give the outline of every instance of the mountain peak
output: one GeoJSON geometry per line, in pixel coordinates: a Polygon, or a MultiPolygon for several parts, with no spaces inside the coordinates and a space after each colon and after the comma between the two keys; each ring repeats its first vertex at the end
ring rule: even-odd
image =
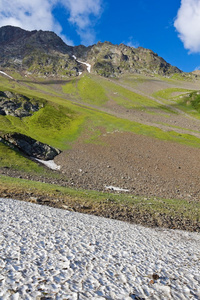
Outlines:
{"type": "Polygon", "coordinates": [[[0,27],[0,68],[12,68],[31,73],[47,76],[78,76],[84,70],[83,66],[80,62],[81,60],[85,62],[90,63],[92,67],[91,71],[105,77],[116,77],[124,73],[136,73],[153,74],[168,75],[172,73],[180,73],[181,71],[177,68],[172,66],[151,50],[140,47],[134,48],[123,44],[115,45],[108,41],[98,43],[88,47],[82,45],[73,47],[65,44],[62,39],[53,32],[49,31],[36,30],[30,31],[25,30],[18,27],[8,26],[0,27]],[[74,54],[78,60],[73,59],[74,54]]]}

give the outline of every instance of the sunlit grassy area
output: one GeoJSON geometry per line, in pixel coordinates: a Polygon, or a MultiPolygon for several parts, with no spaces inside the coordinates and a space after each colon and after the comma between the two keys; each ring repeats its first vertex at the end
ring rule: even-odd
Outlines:
{"type": "Polygon", "coordinates": [[[77,98],[79,100],[85,103],[101,106],[102,105],[108,101],[108,98],[103,87],[95,81],[89,76],[88,75],[84,75],[79,79],[74,79],[72,80],[64,86],[63,85],[63,90],[65,93],[77,98]]]}
{"type": "Polygon", "coordinates": [[[191,90],[180,88],[167,88],[169,89],[160,90],[154,93],[153,96],[160,98],[167,99],[165,100],[177,99],[178,95],[180,97],[181,95],[185,95],[187,93],[191,92],[191,90]]]}
{"type": "MultiPolygon", "coordinates": [[[[105,104],[108,99],[112,99],[121,105],[138,109],[144,107],[149,107],[160,108],[160,104],[146,97],[141,96],[114,83],[106,79],[96,76],[86,75],[76,79],[69,80],[63,86],[63,81],[45,80],[43,79],[33,82],[29,79],[26,83],[13,81],[3,78],[0,82],[0,91],[10,90],[31,97],[35,98],[43,103],[44,107],[29,117],[21,118],[10,116],[4,116],[0,115],[0,133],[18,132],[29,136],[42,142],[58,148],[62,150],[69,148],[73,142],[77,140],[83,132],[87,132],[86,142],[97,143],[102,130],[111,132],[116,130],[132,132],[137,134],[150,136],[158,139],[181,143],[193,147],[200,147],[200,142],[198,138],[189,134],[181,134],[176,132],[175,127],[170,131],[164,131],[156,127],[142,124],[126,119],[119,118],[113,115],[103,112],[97,108],[105,104]],[[83,104],[70,101],[70,96],[78,97],[79,103],[82,99],[83,104]],[[49,85],[49,91],[54,91],[54,93],[46,93],[49,85]],[[62,97],[62,88],[65,93],[62,97]],[[90,102],[93,106],[87,106],[90,102]]],[[[199,115],[199,94],[192,92],[190,98],[181,98],[181,102],[176,104],[192,114],[199,115]]],[[[7,151],[7,160],[14,166],[26,170],[26,165],[16,154],[10,155],[13,151],[7,151]]],[[[186,90],[173,88],[158,92],[164,97],[170,97],[175,93],[180,91],[185,93],[186,90]]],[[[3,160],[5,161],[3,146],[0,149],[0,157],[4,159],[0,160],[0,166],[4,166],[3,160]]],[[[34,168],[39,172],[36,166],[34,168]]]]}
{"type": "MultiPolygon", "coordinates": [[[[92,213],[99,215],[106,215],[106,208],[108,213],[107,216],[111,213],[110,217],[112,217],[112,210],[125,213],[123,217],[129,219],[129,215],[136,213],[138,215],[146,215],[151,216],[151,218],[159,224],[159,222],[163,222],[163,219],[169,219],[174,225],[176,224],[172,221],[178,219],[184,223],[184,221],[189,220],[192,224],[200,221],[200,202],[180,200],[176,199],[164,199],[156,197],[143,197],[131,194],[117,194],[102,192],[76,189],[38,182],[15,178],[11,178],[0,175],[0,190],[1,194],[7,190],[16,197],[24,194],[26,201],[33,201],[34,196],[39,199],[44,197],[44,205],[48,199],[48,205],[53,205],[58,202],[58,207],[64,208],[68,207],[77,210],[81,212],[92,213]]],[[[116,218],[120,218],[120,215],[116,215],[116,218]]]]}

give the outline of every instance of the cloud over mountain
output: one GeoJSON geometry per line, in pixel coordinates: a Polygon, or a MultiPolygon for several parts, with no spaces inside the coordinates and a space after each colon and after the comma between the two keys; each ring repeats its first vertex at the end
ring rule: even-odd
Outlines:
{"type": "Polygon", "coordinates": [[[29,30],[37,29],[50,30],[54,31],[64,39],[67,43],[72,44],[73,42],[67,37],[62,36],[62,27],[59,23],[55,18],[53,14],[53,10],[57,5],[61,5],[66,12],[66,21],[73,25],[76,31],[80,37],[82,42],[86,44],[93,43],[95,38],[95,32],[91,29],[95,18],[99,17],[101,13],[101,0],[42,0],[42,6],[40,0],[29,1],[23,0],[0,0],[0,26],[10,25],[22,27],[23,28],[29,30]]]}
{"type": "Polygon", "coordinates": [[[179,37],[183,43],[185,48],[189,50],[190,50],[191,53],[196,53],[200,52],[200,0],[182,0],[181,3],[174,25],[179,34],[179,37]]]}

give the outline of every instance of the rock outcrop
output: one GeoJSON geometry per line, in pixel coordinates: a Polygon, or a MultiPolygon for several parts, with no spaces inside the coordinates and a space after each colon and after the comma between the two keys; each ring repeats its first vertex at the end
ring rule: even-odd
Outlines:
{"type": "Polygon", "coordinates": [[[8,91],[3,91],[5,92],[0,91],[0,115],[9,115],[21,118],[25,117],[30,116],[35,112],[42,108],[44,104],[40,102],[23,95],[22,95],[8,91]]]}
{"type": "Polygon", "coordinates": [[[76,56],[83,60],[87,60],[92,66],[93,72],[106,77],[116,77],[124,73],[131,73],[154,74],[159,74],[164,76],[175,73],[182,73],[178,68],[173,66],[166,62],[163,58],[159,56],[151,50],[140,47],[136,48],[130,47],[123,44],[118,45],[114,45],[108,41],[103,43],[99,42],[97,44],[89,47],[85,47],[81,46],[74,47],[74,51],[76,56]]]}
{"type": "Polygon", "coordinates": [[[36,140],[28,136],[22,134],[16,133],[11,133],[13,134],[8,134],[4,135],[1,139],[1,142],[5,143],[5,144],[21,151],[25,154],[31,157],[43,160],[53,160],[55,156],[62,152],[60,150],[43,143],[36,140]]]}

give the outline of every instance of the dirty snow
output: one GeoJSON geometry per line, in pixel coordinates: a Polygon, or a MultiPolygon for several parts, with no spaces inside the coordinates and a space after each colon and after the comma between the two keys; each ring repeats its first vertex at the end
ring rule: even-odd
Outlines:
{"type": "MultiPolygon", "coordinates": [[[[87,70],[90,74],[91,70],[91,65],[88,63],[77,60],[76,56],[74,55],[71,56],[78,62],[87,66],[87,70]]],[[[82,74],[83,73],[79,72],[80,73],[82,74]]],[[[79,75],[80,75],[81,74],[79,74],[79,75]]]]}
{"type": "Polygon", "coordinates": [[[36,159],[35,157],[35,160],[45,165],[49,168],[53,170],[60,170],[61,167],[54,162],[54,160],[50,160],[46,161],[40,159],[36,159]]]}
{"type": "Polygon", "coordinates": [[[0,73],[10,78],[11,79],[15,79],[6,73],[2,71],[0,71],[0,73]]]}
{"type": "Polygon", "coordinates": [[[91,299],[111,299],[115,300],[142,299],[156,299],[160,300],[173,299],[200,299],[200,234],[162,229],[151,229],[114,220],[91,216],[14,200],[0,198],[0,299],[78,299],[82,300],[91,299]]]}

